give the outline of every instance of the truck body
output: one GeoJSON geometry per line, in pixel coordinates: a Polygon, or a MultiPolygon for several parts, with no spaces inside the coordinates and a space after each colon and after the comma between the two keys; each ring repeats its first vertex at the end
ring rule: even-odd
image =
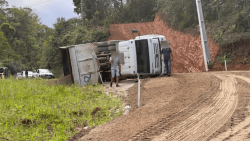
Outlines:
{"type": "Polygon", "coordinates": [[[81,45],[75,45],[66,47],[62,47],[60,48],[62,57],[62,61],[64,73],[64,76],[71,75],[71,79],[72,83],[78,84],[79,86],[80,87],[85,85],[92,84],[94,85],[98,83],[98,81],[100,65],[99,61],[97,59],[96,54],[91,44],[83,44],[81,45]]]}

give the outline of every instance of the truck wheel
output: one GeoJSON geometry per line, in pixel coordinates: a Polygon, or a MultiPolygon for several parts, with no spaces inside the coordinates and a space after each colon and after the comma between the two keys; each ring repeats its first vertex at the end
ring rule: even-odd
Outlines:
{"type": "Polygon", "coordinates": [[[108,42],[109,47],[110,46],[113,46],[122,41],[123,40],[112,40],[108,42]]]}
{"type": "Polygon", "coordinates": [[[116,51],[116,46],[109,46],[108,49],[110,51],[116,51]]]}
{"type": "Polygon", "coordinates": [[[98,47],[98,52],[111,51],[116,51],[116,46],[111,46],[107,47],[98,47]]]}
{"type": "Polygon", "coordinates": [[[98,52],[101,52],[108,51],[108,47],[98,47],[98,52]]]}
{"type": "Polygon", "coordinates": [[[109,59],[106,57],[101,57],[97,58],[100,62],[105,62],[109,59]]]}
{"type": "Polygon", "coordinates": [[[109,42],[96,42],[95,45],[99,47],[107,47],[109,44],[109,42]]]}

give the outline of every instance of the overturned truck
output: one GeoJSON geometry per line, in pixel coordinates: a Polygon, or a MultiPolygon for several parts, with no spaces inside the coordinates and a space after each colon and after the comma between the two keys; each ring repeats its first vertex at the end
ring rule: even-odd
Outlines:
{"type": "Polygon", "coordinates": [[[161,35],[147,35],[143,36],[139,36],[132,40],[125,41],[117,40],[113,41],[101,42],[90,44],[85,44],[75,45],[64,47],[60,47],[61,52],[64,75],[69,77],[71,82],[79,85],[80,86],[91,84],[95,85],[102,80],[106,81],[110,79],[110,68],[111,66],[109,60],[111,56],[111,51],[118,51],[120,54],[121,65],[122,71],[121,70],[122,79],[126,79],[126,76],[147,75],[158,75],[163,74],[165,70],[164,64],[161,60],[160,56],[160,52],[161,48],[165,48],[169,46],[169,44],[165,37],[161,35]]]}

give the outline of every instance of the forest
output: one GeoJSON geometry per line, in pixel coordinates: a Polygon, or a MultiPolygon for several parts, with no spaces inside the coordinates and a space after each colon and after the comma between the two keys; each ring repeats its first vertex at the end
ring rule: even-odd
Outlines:
{"type": "MultiPolygon", "coordinates": [[[[58,78],[61,76],[61,56],[59,47],[75,44],[80,44],[94,42],[105,41],[109,36],[109,25],[115,23],[127,23],[146,22],[153,21],[157,13],[161,13],[162,18],[174,29],[184,32],[186,29],[197,30],[198,23],[196,5],[195,0],[191,1],[179,0],[83,0],[83,15],[81,15],[81,0],[71,0],[75,7],[74,12],[80,15],[67,20],[63,17],[59,17],[55,20],[54,27],[50,28],[42,23],[37,13],[32,9],[28,7],[17,8],[17,7],[8,8],[8,0],[0,0],[0,58],[1,66],[5,66],[9,68],[13,74],[27,68],[34,70],[38,68],[47,68],[52,70],[58,78]]],[[[206,24],[209,30],[208,33],[220,46],[225,46],[247,40],[250,34],[250,0],[203,0],[202,2],[204,15],[206,24]]]]}

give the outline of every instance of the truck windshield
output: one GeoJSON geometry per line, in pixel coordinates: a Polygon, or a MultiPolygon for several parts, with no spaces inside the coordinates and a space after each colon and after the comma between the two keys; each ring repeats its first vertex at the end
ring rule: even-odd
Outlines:
{"type": "Polygon", "coordinates": [[[137,40],[135,41],[136,47],[137,63],[137,72],[140,73],[150,73],[150,64],[149,53],[148,40],[146,39],[142,40],[137,40]]]}

